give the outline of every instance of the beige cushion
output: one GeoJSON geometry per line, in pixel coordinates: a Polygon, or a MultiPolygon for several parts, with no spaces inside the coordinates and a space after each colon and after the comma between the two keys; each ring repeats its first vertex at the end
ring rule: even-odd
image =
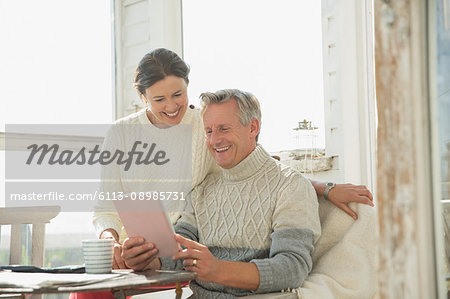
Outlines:
{"type": "Polygon", "coordinates": [[[377,227],[375,209],[366,205],[351,203],[350,207],[358,213],[358,220],[356,221],[330,202],[320,198],[319,203],[319,212],[322,229],[322,233],[316,244],[313,254],[313,267],[312,271],[297,294],[291,293],[274,293],[248,296],[243,298],[255,299],[272,298],[286,299],[291,298],[314,299],[332,299],[337,298],[356,299],[373,298],[376,292],[377,282],[376,270],[377,252],[377,227]]]}

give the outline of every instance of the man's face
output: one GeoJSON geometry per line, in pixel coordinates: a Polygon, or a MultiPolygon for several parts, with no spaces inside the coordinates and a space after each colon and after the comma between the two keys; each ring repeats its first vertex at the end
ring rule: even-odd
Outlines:
{"type": "Polygon", "coordinates": [[[250,154],[256,146],[256,141],[255,139],[259,129],[259,123],[257,119],[253,119],[247,126],[243,126],[239,120],[238,111],[238,106],[236,100],[232,99],[224,103],[218,104],[212,104],[207,107],[203,115],[203,119],[206,136],[206,142],[209,150],[219,166],[225,169],[229,169],[235,166],[250,154]]]}

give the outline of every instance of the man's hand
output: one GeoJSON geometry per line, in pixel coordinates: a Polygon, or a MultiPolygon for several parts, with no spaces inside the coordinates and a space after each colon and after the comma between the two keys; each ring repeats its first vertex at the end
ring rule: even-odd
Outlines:
{"type": "Polygon", "coordinates": [[[177,234],[175,236],[176,241],[181,245],[187,248],[174,255],[173,259],[175,260],[184,259],[183,266],[188,271],[196,272],[198,276],[196,277],[199,279],[206,282],[218,282],[217,275],[220,273],[221,269],[220,265],[221,261],[215,258],[211,253],[207,247],[201,244],[191,240],[185,238],[177,234]]]}
{"type": "Polygon", "coordinates": [[[366,186],[362,185],[344,184],[337,184],[334,188],[329,191],[328,195],[328,199],[335,205],[344,211],[356,220],[358,217],[356,213],[351,209],[349,208],[348,204],[351,202],[355,202],[369,205],[373,207],[373,197],[371,193],[366,186]]]}
{"type": "Polygon", "coordinates": [[[175,260],[184,259],[183,263],[186,270],[196,272],[198,279],[207,282],[213,282],[231,287],[252,290],[257,290],[260,282],[259,277],[259,272],[257,266],[253,263],[229,261],[220,260],[215,258],[206,246],[191,240],[185,238],[179,235],[175,235],[175,238],[178,243],[187,248],[179,252],[172,258],[175,260]]]}
{"type": "Polygon", "coordinates": [[[143,237],[132,237],[126,239],[123,244],[121,256],[124,261],[126,266],[136,271],[141,271],[149,269],[159,269],[161,266],[159,259],[155,257],[159,250],[152,244],[154,243],[146,242],[143,237]]]}

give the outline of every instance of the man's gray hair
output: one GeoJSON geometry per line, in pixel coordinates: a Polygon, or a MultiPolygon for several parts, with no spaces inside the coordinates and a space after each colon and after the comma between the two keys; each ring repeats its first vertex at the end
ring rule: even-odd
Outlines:
{"type": "MultiPolygon", "coordinates": [[[[243,126],[247,126],[252,119],[256,118],[259,122],[259,128],[261,128],[261,111],[259,102],[257,98],[252,94],[248,92],[243,91],[236,89],[224,89],[214,92],[205,92],[200,95],[201,103],[201,111],[202,115],[207,107],[211,104],[217,104],[224,103],[232,99],[236,99],[238,106],[238,114],[240,121],[243,126]]],[[[256,141],[258,140],[259,132],[256,137],[256,141]]]]}

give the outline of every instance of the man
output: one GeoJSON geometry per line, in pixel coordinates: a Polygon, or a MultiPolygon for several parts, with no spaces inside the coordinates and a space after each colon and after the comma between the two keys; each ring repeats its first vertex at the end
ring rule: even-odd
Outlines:
{"type": "Polygon", "coordinates": [[[222,90],[215,93],[202,93],[202,113],[208,149],[221,168],[221,172],[207,176],[203,182],[193,190],[192,201],[193,213],[184,213],[175,227],[177,241],[186,249],[176,254],[173,259],[167,258],[155,259],[156,249],[152,243],[144,243],[143,238],[129,238],[124,242],[122,256],[127,266],[136,270],[153,268],[160,269],[180,269],[184,266],[185,270],[197,272],[198,277],[191,285],[194,295],[199,298],[226,298],[254,293],[264,293],[299,287],[311,271],[313,246],[320,234],[320,228],[317,199],[312,184],[298,172],[274,160],[257,142],[260,128],[261,118],[259,103],[253,95],[237,90],[222,90]]]}

